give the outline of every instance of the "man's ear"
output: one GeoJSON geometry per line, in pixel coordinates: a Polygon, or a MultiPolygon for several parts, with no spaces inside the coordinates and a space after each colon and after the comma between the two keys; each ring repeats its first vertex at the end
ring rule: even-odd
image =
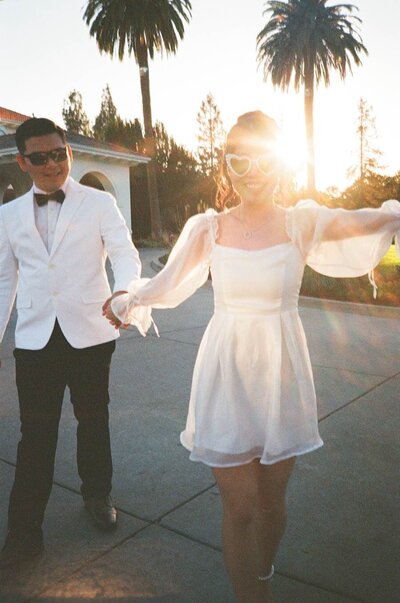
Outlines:
{"type": "Polygon", "coordinates": [[[27,172],[26,163],[25,164],[25,159],[22,155],[18,154],[17,155],[17,161],[21,170],[24,172],[27,172]]]}
{"type": "Polygon", "coordinates": [[[68,155],[70,159],[70,160],[72,164],[73,159],[73,155],[72,150],[69,144],[67,144],[67,149],[68,155]]]}

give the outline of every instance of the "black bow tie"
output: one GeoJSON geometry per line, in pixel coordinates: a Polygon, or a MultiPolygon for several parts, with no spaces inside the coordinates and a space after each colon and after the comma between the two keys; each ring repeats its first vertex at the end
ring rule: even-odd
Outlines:
{"type": "Polygon", "coordinates": [[[63,202],[65,198],[65,194],[63,190],[59,189],[49,194],[35,193],[34,195],[36,202],[38,206],[42,206],[46,204],[49,200],[53,200],[59,203],[63,203],[63,202]]]}

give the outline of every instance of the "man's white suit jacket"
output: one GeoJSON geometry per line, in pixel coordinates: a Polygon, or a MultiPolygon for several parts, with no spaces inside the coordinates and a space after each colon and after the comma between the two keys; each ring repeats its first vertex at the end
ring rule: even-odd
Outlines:
{"type": "Polygon", "coordinates": [[[0,342],[8,322],[16,293],[17,321],[15,337],[16,347],[33,350],[43,348],[49,340],[56,317],[68,342],[75,348],[87,347],[113,340],[118,337],[118,331],[113,328],[102,315],[102,304],[111,294],[105,268],[106,256],[110,259],[115,280],[114,291],[127,289],[130,282],[140,277],[141,266],[138,253],[132,243],[130,233],[112,195],[80,184],[69,178],[65,197],[57,222],[52,249],[48,252],[35,225],[33,189],[24,195],[0,207],[0,342]]]}

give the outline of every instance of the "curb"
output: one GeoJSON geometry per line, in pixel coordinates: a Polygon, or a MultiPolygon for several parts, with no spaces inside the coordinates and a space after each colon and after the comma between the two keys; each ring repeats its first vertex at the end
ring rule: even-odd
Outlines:
{"type": "Polygon", "coordinates": [[[157,260],[152,260],[150,263],[151,268],[157,273],[161,271],[161,270],[164,266],[157,260]]]}
{"type": "Polygon", "coordinates": [[[400,308],[393,306],[365,304],[359,303],[325,299],[309,297],[310,296],[299,296],[299,304],[301,307],[315,309],[337,312],[342,312],[365,315],[373,317],[396,319],[400,319],[400,308]]]}

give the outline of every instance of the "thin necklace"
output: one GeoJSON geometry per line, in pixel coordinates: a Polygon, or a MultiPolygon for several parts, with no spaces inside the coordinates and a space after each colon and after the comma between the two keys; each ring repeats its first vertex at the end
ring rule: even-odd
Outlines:
{"type": "Polygon", "coordinates": [[[240,204],[239,209],[239,218],[237,218],[241,224],[243,230],[242,235],[244,239],[248,240],[252,238],[254,234],[261,230],[270,219],[264,220],[262,222],[257,228],[248,228],[242,218],[242,213],[241,211],[242,207],[240,204]]]}

